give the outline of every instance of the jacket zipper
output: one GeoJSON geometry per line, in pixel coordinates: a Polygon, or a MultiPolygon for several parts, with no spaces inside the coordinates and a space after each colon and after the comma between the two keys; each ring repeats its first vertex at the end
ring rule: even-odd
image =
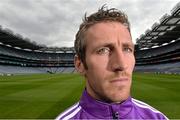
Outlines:
{"type": "Polygon", "coordinates": [[[112,116],[113,120],[119,120],[119,115],[118,111],[114,111],[111,105],[112,116]]]}

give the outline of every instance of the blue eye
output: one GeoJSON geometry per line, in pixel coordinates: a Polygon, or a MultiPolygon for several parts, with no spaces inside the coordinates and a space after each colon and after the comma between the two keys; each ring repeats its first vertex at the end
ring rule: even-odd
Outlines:
{"type": "Polygon", "coordinates": [[[110,48],[107,47],[103,47],[97,50],[98,55],[99,54],[109,54],[110,52],[110,48]]]}
{"type": "Polygon", "coordinates": [[[133,52],[133,49],[129,48],[130,47],[126,47],[125,46],[124,51],[129,52],[133,52]]]}

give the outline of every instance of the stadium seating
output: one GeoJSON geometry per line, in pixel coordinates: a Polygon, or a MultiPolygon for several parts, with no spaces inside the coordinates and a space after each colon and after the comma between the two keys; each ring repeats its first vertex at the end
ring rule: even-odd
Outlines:
{"type": "Polygon", "coordinates": [[[0,65],[0,73],[1,75],[14,74],[28,74],[32,73],[30,74],[35,73],[46,73],[46,71],[42,69],[39,68],[27,67],[14,66],[0,65]]]}
{"type": "Polygon", "coordinates": [[[160,22],[156,22],[152,25],[151,29],[149,29],[137,39],[137,43],[135,48],[136,64],[135,71],[148,72],[172,73],[176,73],[180,74],[180,62],[179,64],[180,58],[180,25],[179,27],[180,19],[180,2],[171,10],[171,14],[167,14],[163,15],[159,21],[160,22]]]}
{"type": "Polygon", "coordinates": [[[148,65],[136,66],[135,69],[136,72],[148,72],[163,73],[170,73],[179,74],[180,72],[180,62],[174,62],[176,63],[172,63],[160,64],[148,65]]]}

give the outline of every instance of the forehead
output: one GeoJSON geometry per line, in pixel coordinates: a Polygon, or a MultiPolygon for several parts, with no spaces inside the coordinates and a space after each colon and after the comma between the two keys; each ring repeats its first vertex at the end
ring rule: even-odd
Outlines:
{"type": "Polygon", "coordinates": [[[88,28],[88,30],[86,32],[86,42],[88,47],[91,44],[95,44],[107,42],[116,42],[120,41],[121,42],[125,42],[132,43],[132,41],[130,33],[127,27],[127,26],[124,25],[118,22],[111,22],[107,21],[109,22],[103,22],[97,23],[88,28]]]}

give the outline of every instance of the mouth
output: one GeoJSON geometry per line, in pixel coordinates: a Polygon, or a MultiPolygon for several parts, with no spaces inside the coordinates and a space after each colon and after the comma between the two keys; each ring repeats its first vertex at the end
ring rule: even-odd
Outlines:
{"type": "Polygon", "coordinates": [[[111,80],[110,83],[118,83],[116,84],[121,83],[129,81],[127,80],[129,79],[125,77],[123,78],[119,78],[111,80]]]}

